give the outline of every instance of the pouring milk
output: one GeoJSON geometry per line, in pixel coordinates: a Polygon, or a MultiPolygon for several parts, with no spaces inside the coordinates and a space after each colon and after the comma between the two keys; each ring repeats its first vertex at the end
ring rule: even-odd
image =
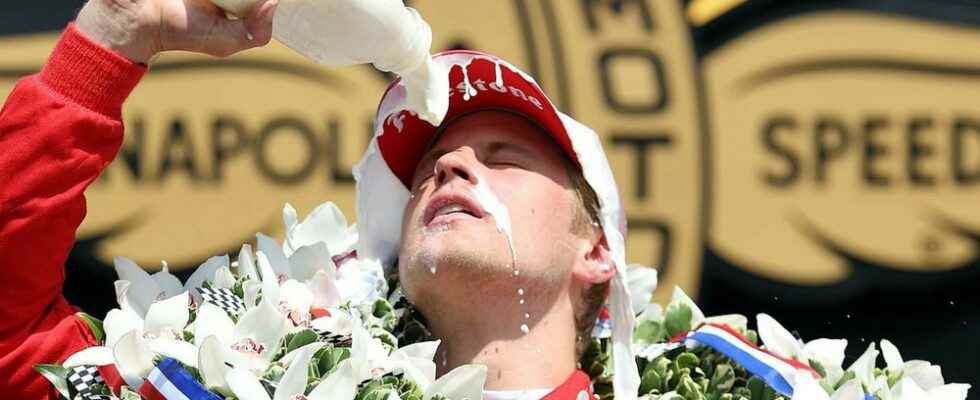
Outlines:
{"type": "MultiPolygon", "coordinates": [[[[377,69],[399,75],[407,88],[407,108],[432,125],[439,126],[448,110],[448,74],[442,67],[432,62],[429,55],[432,38],[431,28],[414,9],[405,7],[402,0],[280,0],[273,24],[273,36],[288,47],[316,62],[328,65],[373,64],[377,69]]],[[[239,16],[245,15],[259,0],[211,0],[215,4],[231,14],[239,16]]]]}

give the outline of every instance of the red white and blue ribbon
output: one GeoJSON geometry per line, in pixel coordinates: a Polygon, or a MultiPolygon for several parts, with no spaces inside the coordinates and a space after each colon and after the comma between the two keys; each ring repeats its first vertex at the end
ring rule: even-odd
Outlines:
{"type": "MultiPolygon", "coordinates": [[[[785,396],[793,396],[796,377],[797,372],[802,372],[812,375],[817,381],[822,377],[812,368],[798,361],[781,357],[758,347],[752,344],[739,333],[727,325],[707,323],[692,331],[674,338],[672,342],[683,342],[687,344],[697,343],[708,347],[723,354],[748,371],[761,379],[775,391],[785,396]]],[[[873,400],[872,396],[866,395],[865,400],[873,400]]]]}
{"type": "Polygon", "coordinates": [[[151,400],[222,400],[222,398],[209,391],[202,385],[178,362],[171,358],[164,358],[151,372],[140,388],[139,393],[144,399],[151,400]]]}

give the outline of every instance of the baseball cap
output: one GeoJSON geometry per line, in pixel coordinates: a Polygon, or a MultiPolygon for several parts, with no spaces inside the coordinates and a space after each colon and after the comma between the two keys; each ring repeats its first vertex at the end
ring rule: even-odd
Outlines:
{"type": "MultiPolygon", "coordinates": [[[[433,55],[430,62],[448,73],[449,102],[442,125],[450,123],[458,116],[484,109],[504,110],[522,115],[542,128],[580,169],[585,179],[599,199],[602,228],[616,267],[616,273],[612,279],[607,305],[612,322],[613,370],[613,385],[617,399],[635,400],[639,385],[639,376],[632,349],[634,314],[627,284],[625,252],[626,218],[609,162],[605,155],[600,138],[593,130],[559,111],[532,77],[506,61],[490,54],[467,50],[453,50],[433,55]]],[[[354,176],[357,182],[358,256],[378,260],[384,265],[393,265],[398,255],[404,209],[410,197],[409,188],[416,168],[440,128],[421,119],[407,107],[407,88],[402,80],[395,80],[384,93],[375,116],[374,134],[361,160],[354,168],[354,176]]]]}

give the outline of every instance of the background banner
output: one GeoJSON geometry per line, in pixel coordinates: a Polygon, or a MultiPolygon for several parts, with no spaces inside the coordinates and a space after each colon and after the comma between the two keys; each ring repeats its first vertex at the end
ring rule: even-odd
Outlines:
{"type": "MultiPolygon", "coordinates": [[[[657,267],[661,282],[655,300],[666,301],[674,284],[696,295],[707,314],[768,312],[806,338],[848,337],[850,362],[873,340],[891,338],[909,359],[924,358],[944,366],[948,381],[980,383],[980,195],[980,3],[965,1],[514,0],[486,1],[409,0],[434,28],[433,50],[471,47],[500,55],[534,75],[560,108],[601,133],[629,213],[628,260],[657,267]]],[[[112,256],[124,255],[155,271],[165,259],[173,272],[186,277],[206,256],[234,252],[258,231],[281,236],[280,207],[288,200],[303,214],[324,200],[335,201],[348,216],[354,216],[352,167],[368,142],[375,105],[391,77],[364,66],[325,69],[276,44],[222,60],[175,52],[160,56],[125,106],[126,140],[118,158],[88,193],[88,213],[67,266],[69,300],[98,315],[114,304],[112,256]]],[[[18,78],[38,70],[64,27],[82,5],[82,0],[41,0],[0,4],[0,94],[7,95],[18,78]]]]}

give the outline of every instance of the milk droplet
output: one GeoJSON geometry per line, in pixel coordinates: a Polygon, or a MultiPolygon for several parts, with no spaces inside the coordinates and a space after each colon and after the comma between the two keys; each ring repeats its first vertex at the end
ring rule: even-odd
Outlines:
{"type": "Polygon", "coordinates": [[[515,270],[514,273],[515,276],[519,276],[520,275],[520,271],[519,270],[515,270]]]}
{"type": "Polygon", "coordinates": [[[522,324],[520,328],[521,332],[525,334],[528,334],[529,332],[529,328],[526,324],[522,324]]]}
{"type": "Polygon", "coordinates": [[[495,65],[495,82],[496,86],[501,87],[503,86],[503,82],[501,69],[500,62],[496,60],[495,65]]]}
{"type": "Polygon", "coordinates": [[[463,86],[464,92],[463,99],[467,101],[473,96],[477,95],[477,91],[472,86],[468,77],[467,66],[462,66],[463,76],[463,86]]]}
{"type": "Polygon", "coordinates": [[[430,272],[433,274],[435,274],[437,269],[436,270],[436,266],[431,266],[430,268],[430,272]]]}
{"type": "Polygon", "coordinates": [[[523,298],[519,300],[519,304],[525,304],[525,300],[523,298]]]}
{"type": "Polygon", "coordinates": [[[523,288],[519,288],[517,292],[519,296],[520,295],[523,296],[524,294],[524,290],[523,288]]]}
{"type": "Polygon", "coordinates": [[[525,313],[524,315],[525,319],[530,319],[530,315],[529,313],[525,313]]]}

